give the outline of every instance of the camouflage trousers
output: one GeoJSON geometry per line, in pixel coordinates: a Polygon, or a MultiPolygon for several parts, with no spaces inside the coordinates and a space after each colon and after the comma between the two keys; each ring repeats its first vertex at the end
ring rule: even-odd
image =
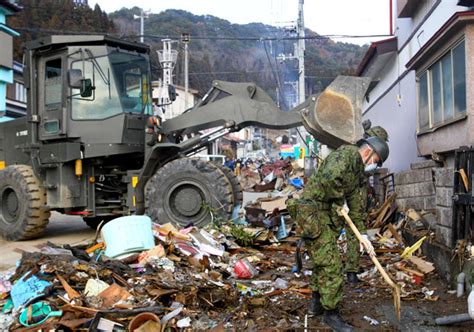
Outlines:
{"type": "Polygon", "coordinates": [[[343,271],[343,263],[337,245],[337,239],[339,235],[339,231],[335,229],[331,221],[330,211],[319,211],[317,214],[317,221],[320,227],[320,234],[312,240],[305,241],[307,248],[313,263],[313,271],[310,285],[312,290],[320,293],[322,306],[327,310],[335,309],[342,299],[343,284],[344,280],[343,271]]]}
{"type": "Polygon", "coordinates": [[[350,228],[346,226],[347,249],[346,255],[345,272],[359,272],[360,249],[360,244],[356,237],[350,228]]]}

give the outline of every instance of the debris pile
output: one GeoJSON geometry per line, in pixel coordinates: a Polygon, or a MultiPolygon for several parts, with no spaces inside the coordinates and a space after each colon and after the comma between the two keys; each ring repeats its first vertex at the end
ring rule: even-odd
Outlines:
{"type": "MultiPolygon", "coordinates": [[[[197,330],[218,330],[233,329],[252,330],[271,327],[280,329],[317,328],[325,327],[318,319],[305,317],[311,293],[309,286],[311,267],[309,256],[303,252],[303,267],[298,269],[295,262],[296,246],[295,226],[286,210],[286,196],[257,200],[244,208],[237,219],[200,229],[195,227],[179,229],[171,224],[153,224],[149,230],[153,239],[152,245],[133,242],[137,240],[125,226],[125,240],[108,242],[97,239],[77,246],[45,244],[39,252],[24,252],[15,270],[0,274],[0,299],[3,308],[0,318],[0,330],[79,329],[114,331],[157,331],[167,328],[197,330]]],[[[369,233],[379,260],[400,288],[403,306],[410,301],[434,303],[445,293],[430,283],[436,277],[434,265],[419,254],[421,243],[427,239],[426,234],[412,246],[405,246],[400,230],[413,222],[414,215],[391,212],[391,203],[386,203],[368,220],[369,233]]],[[[382,325],[386,328],[397,326],[388,318],[360,306],[361,302],[377,307],[379,303],[391,303],[390,291],[367,257],[363,256],[361,266],[365,272],[358,275],[362,282],[346,291],[347,301],[343,301],[343,313],[357,315],[348,318],[353,325],[360,328],[382,325]]],[[[339,238],[340,249],[343,254],[347,248],[346,230],[339,238]]],[[[114,234],[116,240],[124,234],[114,234]]]]}
{"type": "Polygon", "coordinates": [[[262,192],[276,190],[281,191],[288,187],[287,191],[293,189],[301,189],[303,186],[303,180],[304,170],[297,161],[287,160],[278,160],[274,162],[265,162],[259,163],[255,162],[247,163],[240,171],[239,179],[243,190],[248,191],[262,192]]]}
{"type": "MultiPolygon", "coordinates": [[[[271,241],[278,241],[271,227],[252,228],[231,224],[222,226],[222,231],[210,228],[206,230],[190,227],[179,230],[170,224],[154,224],[152,228],[155,244],[151,249],[136,252],[130,251],[112,258],[105,255],[106,249],[104,242],[96,241],[78,246],[59,246],[49,243],[38,252],[24,252],[16,270],[2,275],[0,282],[3,311],[0,329],[23,330],[30,327],[34,329],[51,329],[65,327],[72,329],[83,328],[109,330],[159,330],[160,326],[206,330],[221,325],[231,327],[250,323],[245,313],[251,308],[258,308],[280,296],[299,304],[308,293],[307,283],[291,276],[291,262],[273,257],[283,250],[290,252],[294,249],[289,245],[272,246],[271,241]],[[269,256],[258,250],[241,246],[236,244],[268,246],[269,256]],[[238,231],[238,226],[243,235],[249,229],[248,243],[238,231]]],[[[287,308],[288,313],[294,312],[299,306],[287,308]]],[[[291,232],[291,225],[286,232],[291,232]]]]}

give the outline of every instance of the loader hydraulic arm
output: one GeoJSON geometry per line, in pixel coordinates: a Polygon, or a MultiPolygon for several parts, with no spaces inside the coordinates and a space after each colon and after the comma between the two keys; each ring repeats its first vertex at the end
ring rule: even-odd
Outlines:
{"type": "Polygon", "coordinates": [[[253,83],[237,83],[221,81],[214,81],[212,87],[205,96],[202,101],[186,112],[179,116],[163,123],[162,130],[165,135],[174,135],[178,134],[182,136],[190,134],[195,134],[202,130],[211,128],[220,127],[228,128],[232,131],[236,131],[249,126],[254,126],[272,129],[287,129],[303,125],[300,114],[296,112],[282,112],[269,96],[260,88],[253,83]]]}
{"type": "Polygon", "coordinates": [[[355,143],[363,136],[363,128],[361,122],[361,107],[364,96],[370,82],[370,78],[339,76],[319,95],[310,96],[306,101],[288,112],[281,111],[273,101],[269,95],[253,83],[238,83],[219,81],[214,81],[212,87],[200,103],[176,118],[165,121],[160,128],[160,136],[166,138],[146,149],[145,162],[140,174],[136,190],[137,214],[144,213],[144,194],[143,189],[146,182],[160,165],[180,157],[197,151],[217,138],[230,132],[237,131],[248,126],[254,126],[272,129],[288,129],[304,125],[307,131],[315,137],[322,143],[332,148],[336,148],[342,144],[355,143]],[[200,131],[215,127],[213,131],[204,134],[200,131]]]}
{"type": "Polygon", "coordinates": [[[162,123],[162,133],[167,136],[169,141],[179,143],[182,137],[189,135],[200,135],[200,131],[211,128],[220,127],[228,132],[236,131],[249,126],[273,129],[287,129],[302,126],[322,143],[336,149],[340,144],[354,143],[363,136],[363,128],[361,122],[361,106],[371,78],[339,76],[319,95],[312,95],[306,101],[287,112],[281,111],[268,94],[253,83],[237,83],[221,81],[214,81],[212,87],[200,103],[191,109],[179,116],[162,123]]]}

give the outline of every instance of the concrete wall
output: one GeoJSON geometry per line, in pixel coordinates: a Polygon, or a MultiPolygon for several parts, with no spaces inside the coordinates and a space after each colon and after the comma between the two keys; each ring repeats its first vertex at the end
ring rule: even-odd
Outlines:
{"type": "Polygon", "coordinates": [[[452,218],[453,200],[454,169],[449,167],[444,167],[431,160],[421,162],[413,163],[410,170],[397,173],[394,177],[395,185],[395,191],[397,194],[397,202],[399,210],[403,211],[410,208],[420,211],[422,210],[434,213],[436,217],[433,225],[436,236],[436,242],[441,245],[448,248],[453,248],[455,244],[452,243],[452,232],[453,222],[452,218]]]}
{"type": "Polygon", "coordinates": [[[394,177],[395,187],[395,191],[397,195],[397,202],[399,210],[403,211],[410,208],[417,210],[434,211],[436,210],[435,186],[433,175],[433,169],[439,166],[433,161],[423,161],[421,162],[413,163],[410,170],[397,173],[394,177]]]}
{"type": "Polygon", "coordinates": [[[454,176],[454,168],[439,168],[434,170],[434,174],[436,193],[436,206],[437,214],[436,237],[436,241],[448,247],[452,248],[455,244],[452,243],[453,211],[453,202],[452,198],[453,194],[454,176]]]}

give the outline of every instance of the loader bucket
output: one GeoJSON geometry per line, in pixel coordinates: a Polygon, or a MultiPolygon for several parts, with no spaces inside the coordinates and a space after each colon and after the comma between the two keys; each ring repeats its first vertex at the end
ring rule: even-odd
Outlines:
{"type": "Polygon", "coordinates": [[[353,144],[363,137],[363,133],[361,108],[365,94],[369,86],[371,79],[358,77],[344,76],[339,76],[318,96],[313,96],[309,98],[308,102],[301,111],[304,125],[307,131],[322,143],[327,145],[332,148],[336,148],[343,144],[353,144]]]}

